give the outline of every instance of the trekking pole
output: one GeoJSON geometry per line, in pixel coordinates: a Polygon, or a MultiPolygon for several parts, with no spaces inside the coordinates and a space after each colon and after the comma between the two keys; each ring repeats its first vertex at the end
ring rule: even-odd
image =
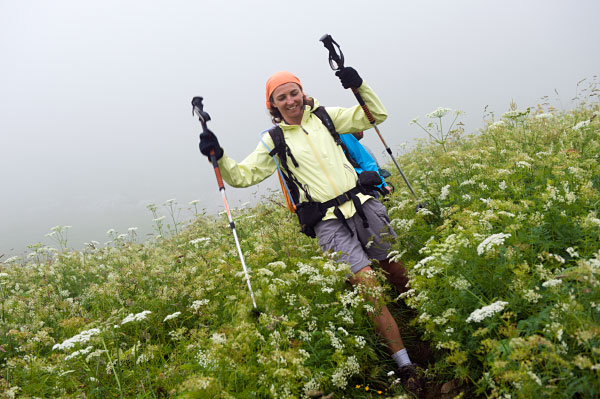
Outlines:
{"type": "MultiPolygon", "coordinates": [[[[245,276],[246,281],[249,289],[253,305],[254,311],[258,312],[248,272],[236,231],[235,226],[228,204],[225,192],[225,189],[223,181],[218,165],[214,150],[211,150],[209,156],[213,166],[219,187],[219,191],[221,192],[229,222],[235,241],[245,276]]],[[[197,115],[202,125],[203,132],[209,131],[206,124],[210,119],[210,115],[203,110],[203,97],[194,97],[192,101],[193,113],[197,115]]]]}
{"type": "MultiPolygon", "coordinates": [[[[357,88],[351,88],[352,91],[366,115],[369,121],[377,133],[387,152],[390,156],[412,194],[417,201],[419,201],[412,187],[396,160],[380,132],[375,120],[359,92],[357,88]]],[[[325,34],[319,39],[328,50],[329,52],[329,63],[331,68],[335,71],[341,70],[344,66],[344,57],[339,45],[333,39],[331,35],[325,34]]]]}

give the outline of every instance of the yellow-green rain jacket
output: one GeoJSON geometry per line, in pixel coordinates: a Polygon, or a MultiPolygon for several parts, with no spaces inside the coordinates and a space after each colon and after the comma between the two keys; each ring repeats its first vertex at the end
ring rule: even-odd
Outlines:
{"type": "MultiPolygon", "coordinates": [[[[295,168],[292,162],[288,160],[288,166],[291,172],[305,187],[314,201],[324,202],[336,197],[355,187],[357,183],[357,174],[347,159],[341,147],[336,144],[327,128],[313,112],[319,105],[315,99],[314,109],[306,104],[301,125],[289,125],[284,122],[279,124],[284,134],[284,138],[299,166],[295,168]]],[[[276,170],[276,165],[265,146],[259,142],[255,150],[239,163],[224,154],[218,162],[223,179],[232,187],[246,187],[257,184],[273,174],[276,170]]],[[[366,130],[372,127],[362,108],[358,105],[349,108],[325,107],[339,134],[351,133],[366,130]]],[[[368,107],[377,124],[383,122],[387,117],[387,113],[382,103],[369,86],[363,83],[358,90],[368,107]]],[[[349,218],[357,212],[351,200],[338,207],[345,217],[349,218]]],[[[266,145],[273,150],[273,141],[268,133],[262,137],[266,145]]],[[[333,208],[329,208],[324,219],[334,219],[333,208]]],[[[358,194],[362,204],[371,196],[358,194]]],[[[305,200],[303,191],[299,189],[301,197],[300,202],[305,200]]]]}

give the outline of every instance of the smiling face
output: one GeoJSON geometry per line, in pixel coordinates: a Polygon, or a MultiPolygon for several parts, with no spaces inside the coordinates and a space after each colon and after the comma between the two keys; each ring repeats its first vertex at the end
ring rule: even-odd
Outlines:
{"type": "Polygon", "coordinates": [[[284,120],[289,124],[299,125],[302,119],[304,108],[304,95],[300,87],[295,83],[286,83],[277,87],[272,94],[272,105],[279,110],[284,120]]]}

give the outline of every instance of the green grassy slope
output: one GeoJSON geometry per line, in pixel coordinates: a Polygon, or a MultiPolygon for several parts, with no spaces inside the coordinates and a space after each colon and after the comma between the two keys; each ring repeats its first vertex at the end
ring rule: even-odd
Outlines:
{"type": "Polygon", "coordinates": [[[28,259],[0,264],[0,384],[6,397],[180,397],[217,398],[372,397],[399,397],[403,391],[388,373],[393,367],[366,314],[370,304],[361,299],[365,293],[389,301],[415,358],[426,368],[432,389],[449,380],[462,387],[464,397],[594,397],[600,393],[600,295],[598,276],[600,269],[600,184],[598,157],[600,142],[597,106],[583,106],[569,113],[511,112],[476,136],[451,135],[439,143],[424,143],[398,160],[427,208],[415,213],[415,202],[399,177],[391,178],[397,190],[386,203],[399,238],[394,244],[394,256],[404,262],[411,272],[411,290],[398,299],[393,291],[352,287],[346,282],[347,268],[319,250],[316,242],[300,234],[294,216],[277,204],[278,195],[251,209],[233,211],[259,308],[264,312],[259,318],[252,317],[252,304],[227,220],[200,216],[179,233],[138,244],[115,234],[108,247],[58,253],[37,245],[28,259]],[[425,357],[417,349],[421,335],[430,342],[435,357],[425,357]]]}

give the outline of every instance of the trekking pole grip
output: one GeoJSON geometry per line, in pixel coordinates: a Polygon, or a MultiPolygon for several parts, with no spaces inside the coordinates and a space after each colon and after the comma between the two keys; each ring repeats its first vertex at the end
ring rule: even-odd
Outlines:
{"type": "Polygon", "coordinates": [[[344,66],[344,57],[339,45],[333,39],[330,34],[325,34],[319,39],[325,47],[329,52],[329,63],[331,68],[336,71],[341,70],[344,66]],[[337,48],[337,52],[334,46],[335,45],[337,48]]]}

